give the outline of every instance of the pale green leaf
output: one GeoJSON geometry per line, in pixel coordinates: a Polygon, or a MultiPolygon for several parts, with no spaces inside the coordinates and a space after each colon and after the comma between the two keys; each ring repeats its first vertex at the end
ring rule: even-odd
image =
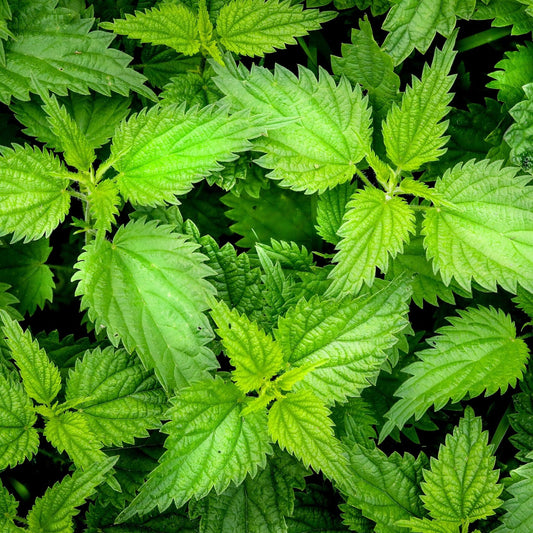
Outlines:
{"type": "Polygon", "coordinates": [[[345,214],[348,202],[350,198],[355,192],[357,188],[356,184],[346,182],[326,191],[319,195],[317,204],[316,227],[318,233],[326,242],[336,245],[340,239],[338,232],[345,214]]]}
{"type": "Polygon", "coordinates": [[[464,524],[491,516],[502,502],[499,498],[504,486],[498,484],[499,471],[495,470],[494,446],[488,444],[488,432],[482,430],[481,418],[475,416],[473,411],[469,406],[452,435],[448,434],[444,445],[440,447],[437,459],[431,458],[430,469],[424,471],[424,481],[421,485],[423,494],[421,498],[430,515],[433,519],[464,524]]]}
{"type": "Polygon", "coordinates": [[[418,198],[429,200],[436,206],[446,205],[448,207],[454,207],[451,203],[446,201],[434,188],[430,187],[421,181],[410,178],[404,178],[398,186],[398,191],[402,194],[412,195],[418,198]]]}
{"type": "Polygon", "coordinates": [[[294,242],[280,241],[272,238],[269,244],[263,243],[256,245],[256,249],[263,251],[270,260],[280,265],[283,271],[289,275],[296,274],[300,274],[303,272],[313,272],[314,262],[313,254],[306,249],[305,246],[300,246],[294,242]]]}
{"type": "Polygon", "coordinates": [[[238,388],[245,393],[258,389],[272,378],[281,368],[283,361],[283,356],[279,344],[255,322],[251,320],[234,309],[230,310],[224,302],[218,301],[212,304],[211,315],[217,326],[217,333],[221,338],[226,356],[230,358],[231,363],[235,368],[232,374],[238,388]]]}
{"type": "Polygon", "coordinates": [[[514,387],[518,379],[522,377],[529,354],[526,343],[521,339],[516,338],[516,329],[510,317],[502,312],[493,308],[478,307],[460,311],[458,317],[447,318],[451,325],[436,330],[439,335],[429,340],[430,348],[417,353],[419,360],[402,369],[412,376],[399,387],[395,394],[400,397],[387,414],[388,420],[382,430],[380,438],[385,438],[395,426],[402,428],[412,415],[418,420],[432,404],[438,411],[450,400],[457,402],[468,393],[471,398],[484,392],[488,396],[500,390],[504,393],[508,386],[514,387]]]}
{"type": "Polygon", "coordinates": [[[89,425],[82,412],[76,411],[68,411],[55,415],[50,416],[46,421],[43,433],[47,440],[61,453],[65,451],[70,458],[78,468],[87,469],[91,465],[103,461],[106,456],[101,450],[102,444],[90,429],[89,425]]]}
{"type": "Polygon", "coordinates": [[[404,244],[409,242],[409,235],[415,231],[415,213],[404,199],[374,188],[365,188],[356,192],[348,203],[342,224],[337,233],[341,239],[337,246],[337,252],[332,262],[337,263],[330,275],[332,282],[327,294],[334,295],[349,293],[357,294],[364,282],[369,286],[373,284],[377,268],[386,273],[389,263],[389,256],[393,258],[403,251],[404,244]]]}
{"type": "Polygon", "coordinates": [[[88,308],[91,320],[95,321],[96,328],[106,328],[110,339],[116,346],[120,338],[129,351],[136,350],[147,368],[154,368],[157,376],[168,390],[205,377],[208,371],[216,366],[216,360],[210,349],[205,346],[213,337],[208,320],[203,312],[207,307],[207,295],[213,292],[213,288],[204,278],[212,273],[203,263],[204,257],[196,252],[197,246],[189,242],[182,236],[172,232],[172,226],[159,226],[154,222],[139,220],[120,227],[112,242],[99,238],[87,245],[76,266],[78,271],[73,279],[78,280],[77,294],[82,296],[82,309],[88,308]]]}
{"type": "Polygon", "coordinates": [[[79,512],[78,507],[84,504],[95,492],[95,488],[105,480],[106,475],[116,462],[117,458],[113,457],[90,465],[85,471],[77,470],[71,476],[67,476],[46,491],[44,495],[36,500],[27,517],[29,529],[29,533],[74,533],[72,518],[79,512]]]}
{"type": "Polygon", "coordinates": [[[350,471],[354,485],[354,493],[348,493],[348,503],[362,510],[364,516],[376,522],[375,533],[401,533],[406,530],[402,527],[395,525],[398,520],[423,516],[422,504],[419,498],[420,491],[419,486],[422,476],[422,470],[425,463],[425,457],[422,453],[416,460],[411,454],[406,454],[402,457],[395,452],[389,457],[376,447],[371,447],[350,443],[348,452],[350,471]]]}
{"type": "Polygon", "coordinates": [[[85,354],[83,360],[78,360],[74,369],[70,372],[66,388],[66,401],[83,412],[83,416],[93,434],[106,446],[119,445],[124,442],[133,444],[135,438],[148,437],[147,430],[158,428],[166,406],[166,396],[153,374],[143,369],[136,358],[122,350],[117,350],[109,347],[102,350],[98,348],[85,354]]]}
{"type": "Polygon", "coordinates": [[[6,311],[0,310],[0,317],[3,323],[2,329],[6,344],[10,351],[11,355],[19,369],[24,387],[29,397],[43,404],[49,404],[55,399],[61,388],[61,379],[58,368],[50,361],[44,350],[40,348],[38,342],[34,340],[28,330],[23,331],[18,323],[10,318],[6,311]]]}
{"type": "Polygon", "coordinates": [[[200,42],[198,31],[197,15],[187,7],[178,3],[166,2],[157,7],[144,12],[136,11],[135,15],[126,14],[124,19],[115,19],[113,23],[106,22],[100,23],[102,27],[133,39],[139,39],[144,43],[149,43],[153,45],[164,45],[172,48],[178,52],[188,55],[196,54],[200,49],[200,42]]]}
{"type": "Polygon", "coordinates": [[[532,172],[533,168],[533,82],[522,87],[525,93],[526,99],[515,105],[510,111],[510,113],[514,120],[514,122],[504,135],[504,139],[511,149],[510,158],[511,162],[527,171],[532,172]]]}
{"type": "Polygon", "coordinates": [[[131,89],[154,100],[155,94],[143,84],[145,77],[128,67],[131,57],[115,48],[108,47],[113,39],[113,35],[100,31],[90,31],[95,21],[91,18],[82,18],[73,11],[56,7],[57,0],[47,1],[19,0],[13,4],[13,19],[11,25],[15,38],[5,44],[6,65],[0,68],[0,100],[8,104],[12,96],[20,100],[29,100],[29,91],[36,92],[32,84],[31,75],[42,86],[59,95],[66,95],[68,91],[84,94],[88,94],[90,89],[109,96],[113,91],[126,96],[131,89]]]}
{"type": "Polygon", "coordinates": [[[316,472],[322,471],[326,476],[343,486],[348,482],[348,475],[347,460],[340,442],[335,438],[333,430],[333,423],[329,417],[330,411],[318,397],[308,390],[294,391],[275,402],[268,413],[268,430],[273,440],[277,442],[281,448],[285,449],[301,460],[306,467],[310,465],[316,472]]]}
{"type": "Polygon", "coordinates": [[[25,244],[19,243],[0,245],[0,282],[5,282],[12,286],[11,292],[21,302],[16,306],[22,314],[32,315],[38,307],[42,309],[47,301],[52,301],[55,285],[52,272],[46,262],[52,250],[47,239],[42,239],[25,244]]]}
{"type": "Polygon", "coordinates": [[[501,162],[492,163],[488,161],[476,162],[471,161],[447,171],[435,186],[436,192],[457,207],[453,209],[444,206],[427,211],[422,231],[428,258],[433,260],[434,269],[439,271],[445,283],[449,284],[453,277],[461,287],[469,291],[472,279],[488,290],[496,291],[496,283],[511,292],[516,293],[518,281],[526,290],[533,291],[533,187],[527,185],[531,177],[517,176],[517,168],[501,168],[501,162]]]}
{"type": "Polygon", "coordinates": [[[32,402],[24,390],[21,384],[5,377],[0,372],[0,470],[14,466],[37,453],[39,442],[39,436],[33,425],[37,419],[32,402]]]}
{"type": "MultiPolygon", "coordinates": [[[[331,60],[333,72],[337,75],[344,75],[354,84],[361,84],[368,92],[374,118],[383,119],[391,105],[396,100],[400,86],[400,80],[394,69],[392,58],[388,53],[381,49],[374,39],[370,22],[366,19],[360,19],[359,30],[353,29],[351,35],[352,44],[342,44],[341,51],[342,57],[332,56],[331,60]]],[[[375,126],[379,125],[374,121],[375,126]]]]}
{"type": "Polygon", "coordinates": [[[498,90],[498,100],[503,102],[509,109],[524,99],[525,93],[522,86],[530,83],[533,79],[533,44],[527,41],[524,46],[518,45],[516,51],[506,52],[505,58],[494,65],[498,70],[488,75],[495,79],[486,86],[498,90]]]}
{"type": "Polygon", "coordinates": [[[303,478],[306,474],[306,470],[293,458],[289,454],[280,453],[268,460],[266,468],[262,470],[253,478],[248,475],[240,486],[231,485],[220,495],[211,494],[197,503],[192,502],[193,516],[201,516],[199,533],[233,533],[237,532],[264,533],[286,533],[288,529],[284,517],[292,515],[294,504],[294,488],[303,489],[304,485],[303,478]]]}
{"type": "Polygon", "coordinates": [[[123,521],[136,514],[145,514],[156,507],[162,512],[173,502],[179,508],[192,497],[198,499],[207,495],[213,487],[220,494],[233,482],[237,485],[241,483],[248,473],[254,477],[258,469],[266,466],[266,454],[272,453],[268,437],[265,411],[254,413],[242,418],[241,413],[243,396],[235,385],[217,379],[200,382],[180,391],[173,401],[173,406],[167,414],[171,420],[162,429],[168,435],[165,445],[167,450],[160,460],[160,464],[151,474],[130,506],[118,518],[123,521]]]}
{"type": "MultiPolygon", "coordinates": [[[[501,519],[502,524],[495,531],[495,533],[529,533],[530,525],[533,520],[533,462],[529,462],[511,472],[511,485],[506,489],[513,496],[503,504],[503,508],[506,512],[501,519]]],[[[533,458],[530,453],[529,460],[533,458]]]]}
{"type": "Polygon", "coordinates": [[[26,242],[47,236],[62,222],[69,210],[70,204],[70,194],[66,191],[69,183],[67,170],[62,166],[60,160],[45,149],[41,150],[27,146],[23,147],[16,145],[12,148],[3,148],[0,158],[0,236],[13,233],[12,241],[17,241],[22,239],[26,242]]]}
{"type": "Polygon", "coordinates": [[[215,103],[220,99],[221,95],[212,80],[212,69],[206,68],[202,73],[194,72],[185,72],[171,78],[170,82],[164,86],[163,91],[159,94],[161,106],[168,105],[186,103],[189,108],[195,105],[202,107],[215,103]]]}
{"type": "Polygon", "coordinates": [[[51,131],[57,140],[56,150],[64,153],[64,157],[67,164],[74,167],[80,171],[88,171],[96,157],[94,150],[77,123],[64,106],[60,105],[55,95],[48,95],[46,91],[39,90],[40,94],[44,101],[43,110],[45,112],[47,121],[51,131]]]}
{"type": "Polygon", "coordinates": [[[524,0],[483,0],[483,2],[477,2],[476,10],[472,18],[474,20],[479,20],[494,19],[491,23],[493,27],[505,27],[512,26],[511,31],[511,35],[520,35],[529,33],[533,28],[533,17],[524,4],[524,0]]]}
{"type": "Polygon", "coordinates": [[[115,218],[119,213],[120,200],[118,186],[114,180],[105,180],[100,182],[93,188],[89,189],[87,197],[89,208],[89,212],[94,221],[93,227],[105,231],[110,231],[112,226],[115,222],[115,218]]]}
{"type": "Polygon", "coordinates": [[[432,520],[426,518],[422,519],[412,517],[408,520],[401,520],[396,523],[403,528],[408,528],[413,533],[460,533],[459,525],[457,523],[444,521],[432,520]]]}
{"type": "Polygon", "coordinates": [[[371,380],[376,378],[386,357],[385,351],[397,342],[397,335],[406,325],[406,315],[410,298],[410,286],[403,277],[382,286],[372,294],[356,298],[348,297],[341,300],[336,300],[315,296],[308,301],[303,299],[280,320],[275,335],[291,365],[296,367],[322,361],[321,366],[307,375],[297,386],[312,390],[318,397],[329,403],[333,401],[345,401],[348,396],[358,396],[371,380]]]}
{"type": "Polygon", "coordinates": [[[384,42],[384,48],[393,58],[396,64],[401,63],[415,48],[423,53],[427,51],[437,32],[446,37],[450,37],[456,23],[456,17],[470,19],[476,4],[476,0],[395,0],[395,5],[390,9],[382,28],[390,32],[384,42]]]}
{"type": "Polygon", "coordinates": [[[321,24],[330,20],[337,15],[333,12],[320,11],[313,9],[304,9],[301,4],[293,3],[289,0],[232,0],[223,6],[217,18],[217,33],[223,46],[229,50],[241,55],[254,56],[263,56],[267,53],[274,52],[276,48],[285,48],[287,44],[296,44],[296,37],[306,36],[309,31],[319,29],[321,24]]]}
{"type": "Polygon", "coordinates": [[[382,129],[387,155],[394,165],[404,170],[416,170],[426,163],[437,160],[445,151],[444,147],[448,138],[444,136],[448,123],[442,120],[450,110],[448,105],[453,97],[449,92],[456,77],[449,74],[456,53],[453,49],[455,38],[451,38],[445,44],[441,50],[436,49],[431,66],[425,65],[420,80],[413,76],[411,86],[407,88],[402,98],[400,105],[394,105],[388,114],[382,129]]]}
{"type": "Polygon", "coordinates": [[[122,195],[134,203],[144,205],[160,205],[166,202],[175,203],[175,196],[187,193],[196,182],[213,172],[222,168],[220,163],[237,159],[237,153],[250,149],[250,140],[264,132],[264,121],[258,117],[252,118],[247,111],[229,115],[226,108],[209,107],[186,110],[184,106],[171,105],[162,107],[154,106],[149,111],[144,110],[123,123],[114,136],[111,151],[111,163],[119,174],[116,178],[122,195]]]}
{"type": "Polygon", "coordinates": [[[18,502],[13,495],[9,493],[7,489],[0,483],[0,526],[4,533],[14,533],[18,531],[25,531],[16,527],[13,520],[17,515],[18,502]]]}
{"type": "Polygon", "coordinates": [[[307,193],[320,192],[351,179],[355,170],[355,164],[362,160],[370,145],[371,131],[371,118],[367,98],[363,96],[360,86],[352,88],[347,80],[343,77],[337,85],[330,74],[321,68],[318,81],[309,70],[300,66],[298,78],[284,67],[278,65],[273,73],[266,68],[254,66],[249,70],[227,58],[227,67],[213,65],[217,76],[214,81],[226,96],[225,100],[236,110],[249,110],[253,113],[263,114],[273,119],[293,119],[288,125],[269,131],[268,135],[255,141],[253,148],[266,153],[257,162],[262,166],[272,170],[268,176],[273,179],[280,180],[282,186],[307,193]]]}

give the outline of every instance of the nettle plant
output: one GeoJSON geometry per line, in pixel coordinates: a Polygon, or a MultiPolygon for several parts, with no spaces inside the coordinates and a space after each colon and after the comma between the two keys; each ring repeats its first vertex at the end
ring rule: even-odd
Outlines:
{"type": "Polygon", "coordinates": [[[138,531],[262,532],[347,531],[462,533],[468,531],[527,532],[533,523],[533,377],[528,370],[527,331],[533,314],[533,190],[531,186],[533,46],[527,41],[505,55],[489,84],[498,100],[469,101],[465,64],[456,55],[505,36],[527,34],[533,27],[533,4],[526,0],[345,0],[325,10],[326,0],[274,0],[94,2],[90,7],[77,0],[1,0],[0,5],[0,95],[6,127],[0,159],[0,441],[0,530],[9,532],[138,531]],[[44,316],[60,322],[73,298],[84,313],[75,337],[41,330],[44,316]],[[331,55],[326,33],[307,34],[334,18],[352,27],[351,44],[342,44],[341,56],[331,55]],[[265,55],[296,42],[307,56],[307,66],[266,68],[265,55]],[[495,28],[457,40],[456,19],[491,20],[495,28]],[[466,108],[451,108],[456,72],[461,72],[466,108]],[[33,493],[30,479],[43,470],[56,476],[33,493]],[[144,75],[128,66],[132,58],[119,48],[134,54],[144,75]],[[374,38],[373,29],[386,35],[381,47],[374,38]],[[47,265],[53,246],[56,265],[47,265]],[[418,52],[428,53],[423,67],[418,52]]]}

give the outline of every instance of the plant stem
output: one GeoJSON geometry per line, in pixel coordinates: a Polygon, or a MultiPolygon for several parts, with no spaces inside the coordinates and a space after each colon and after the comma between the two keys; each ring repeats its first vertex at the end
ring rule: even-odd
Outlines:
{"type": "Polygon", "coordinates": [[[304,39],[301,37],[296,37],[297,41],[308,58],[309,60],[309,65],[315,73],[318,71],[318,67],[316,49],[313,51],[316,53],[312,53],[304,39]]]}
{"type": "Polygon", "coordinates": [[[371,188],[375,188],[375,187],[370,181],[364,173],[356,167],[355,168],[355,174],[362,180],[364,184],[371,188]]]}
{"type": "Polygon", "coordinates": [[[502,28],[492,28],[464,38],[458,41],[456,49],[460,52],[471,50],[502,38],[511,34],[511,27],[506,27],[502,28]]]}
{"type": "Polygon", "coordinates": [[[499,423],[497,427],[493,437],[491,443],[495,447],[494,452],[498,448],[502,441],[510,425],[508,418],[508,414],[512,411],[510,405],[506,410],[499,423]]]}

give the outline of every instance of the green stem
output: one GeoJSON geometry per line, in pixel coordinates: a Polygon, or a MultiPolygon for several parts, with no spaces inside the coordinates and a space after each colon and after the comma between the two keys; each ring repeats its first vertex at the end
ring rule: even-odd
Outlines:
{"type": "Polygon", "coordinates": [[[511,34],[512,26],[499,28],[492,28],[464,38],[458,41],[456,48],[459,52],[464,52],[498,40],[511,34]]]}
{"type": "Polygon", "coordinates": [[[316,72],[318,71],[318,67],[316,49],[314,55],[311,51],[302,37],[296,37],[297,41],[308,58],[309,60],[309,65],[312,69],[312,70],[316,72]]]}
{"type": "Polygon", "coordinates": [[[28,525],[28,521],[24,518],[17,516],[15,516],[14,519],[15,521],[20,523],[24,525],[28,525]]]}
{"type": "Polygon", "coordinates": [[[462,524],[461,533],[468,533],[469,526],[469,522],[467,521],[462,524]]]}
{"type": "Polygon", "coordinates": [[[496,451],[505,436],[506,433],[510,426],[508,415],[511,411],[511,407],[508,407],[501,419],[497,427],[493,437],[491,443],[495,447],[494,451],[496,451]]]}
{"type": "Polygon", "coordinates": [[[355,174],[362,180],[364,184],[371,188],[375,188],[375,187],[366,176],[363,172],[356,167],[355,168],[355,174]]]}

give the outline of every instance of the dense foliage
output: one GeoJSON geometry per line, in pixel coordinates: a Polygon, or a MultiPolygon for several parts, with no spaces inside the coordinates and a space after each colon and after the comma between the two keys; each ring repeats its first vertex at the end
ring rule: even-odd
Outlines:
{"type": "Polygon", "coordinates": [[[531,532],[533,517],[533,373],[528,367],[533,308],[533,0],[122,0],[0,0],[0,99],[4,124],[0,136],[0,525],[2,532],[154,532],[249,533],[360,532],[406,533],[531,532]]]}

